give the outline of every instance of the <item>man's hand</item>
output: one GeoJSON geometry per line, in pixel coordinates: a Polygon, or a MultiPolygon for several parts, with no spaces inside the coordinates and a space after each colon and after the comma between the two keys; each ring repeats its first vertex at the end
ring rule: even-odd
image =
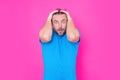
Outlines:
{"type": "Polygon", "coordinates": [[[55,10],[51,12],[48,17],[47,21],[51,21],[52,17],[52,15],[56,12],[58,12],[58,10],[55,10]]]}
{"type": "Polygon", "coordinates": [[[68,21],[71,21],[72,19],[69,13],[70,12],[64,11],[66,10],[61,10],[61,12],[63,12],[67,15],[68,21]]]}
{"type": "Polygon", "coordinates": [[[79,32],[75,26],[72,19],[70,15],[67,11],[63,10],[60,10],[65,13],[66,13],[68,19],[67,26],[66,34],[69,41],[73,42],[77,42],[80,38],[80,36],[79,32]]]}
{"type": "Polygon", "coordinates": [[[39,33],[39,37],[42,42],[49,42],[51,40],[52,36],[52,25],[51,21],[53,13],[57,12],[57,10],[54,11],[50,13],[44,26],[40,31],[39,33]]]}

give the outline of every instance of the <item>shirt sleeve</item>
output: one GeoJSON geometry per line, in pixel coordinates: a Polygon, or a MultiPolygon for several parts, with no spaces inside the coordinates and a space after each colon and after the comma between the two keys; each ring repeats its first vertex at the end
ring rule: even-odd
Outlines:
{"type": "Polygon", "coordinates": [[[42,42],[40,38],[39,41],[41,44],[42,45],[48,44],[51,43],[51,40],[47,42],[42,42]]]}
{"type": "Polygon", "coordinates": [[[40,40],[42,39],[39,39],[40,44],[44,43],[40,40]]]}

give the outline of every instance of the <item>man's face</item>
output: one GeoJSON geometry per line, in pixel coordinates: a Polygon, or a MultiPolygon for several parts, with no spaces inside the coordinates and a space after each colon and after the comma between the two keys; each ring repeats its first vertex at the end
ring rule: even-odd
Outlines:
{"type": "Polygon", "coordinates": [[[52,22],[54,30],[56,31],[58,35],[63,35],[66,30],[67,26],[67,19],[65,14],[55,14],[54,16],[53,14],[52,22]]]}

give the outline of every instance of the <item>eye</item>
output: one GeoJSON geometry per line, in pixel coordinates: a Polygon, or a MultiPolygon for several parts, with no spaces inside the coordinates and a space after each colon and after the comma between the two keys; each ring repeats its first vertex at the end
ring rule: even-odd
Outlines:
{"type": "Polygon", "coordinates": [[[55,20],[54,23],[57,24],[58,24],[58,21],[55,20]]]}
{"type": "Polygon", "coordinates": [[[62,22],[62,23],[66,23],[64,19],[62,22]]]}

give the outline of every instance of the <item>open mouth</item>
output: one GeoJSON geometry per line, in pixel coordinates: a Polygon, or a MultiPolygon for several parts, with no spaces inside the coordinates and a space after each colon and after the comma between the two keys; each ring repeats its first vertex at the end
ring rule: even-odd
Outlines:
{"type": "Polygon", "coordinates": [[[61,31],[58,32],[62,33],[62,29],[61,31]]]}

